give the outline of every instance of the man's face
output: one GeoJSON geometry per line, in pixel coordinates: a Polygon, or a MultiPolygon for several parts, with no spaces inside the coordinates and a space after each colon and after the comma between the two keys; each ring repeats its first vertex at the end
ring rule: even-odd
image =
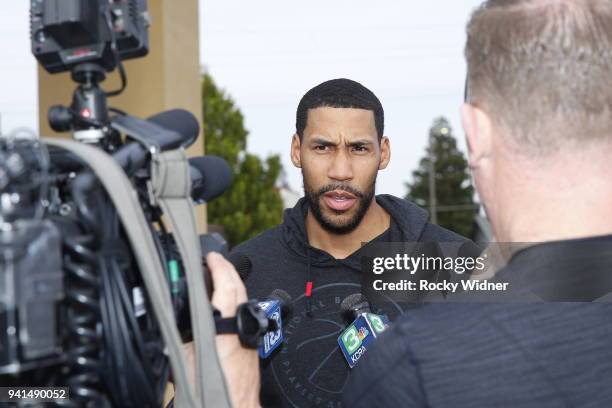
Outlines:
{"type": "Polygon", "coordinates": [[[350,232],[357,227],[365,215],[374,197],[377,172],[387,166],[390,155],[389,143],[387,138],[378,141],[373,112],[363,109],[323,107],[309,110],[307,124],[301,142],[295,134],[292,143],[292,160],[295,165],[302,168],[304,189],[312,214],[322,227],[331,233],[342,234],[350,232]]]}

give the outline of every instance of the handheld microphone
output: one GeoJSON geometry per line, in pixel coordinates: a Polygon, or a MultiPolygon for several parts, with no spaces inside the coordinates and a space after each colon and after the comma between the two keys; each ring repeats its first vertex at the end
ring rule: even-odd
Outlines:
{"type": "Polygon", "coordinates": [[[369,301],[367,299],[363,294],[359,293],[354,294],[350,295],[343,300],[340,306],[343,317],[349,322],[357,318],[359,315],[367,313],[372,313],[369,301]]]}
{"type": "Polygon", "coordinates": [[[344,317],[350,319],[354,319],[350,325],[344,330],[338,338],[338,343],[346,361],[352,369],[367,350],[367,346],[383,332],[389,326],[389,319],[384,315],[373,314],[368,300],[360,292],[349,296],[342,301],[341,306],[341,310],[344,317]]]}
{"type": "Polygon", "coordinates": [[[252,263],[248,256],[242,253],[238,252],[234,252],[228,255],[228,259],[230,263],[234,266],[240,277],[242,281],[246,280],[250,273],[252,268],[252,263]]]}
{"type": "Polygon", "coordinates": [[[190,158],[189,160],[192,182],[192,198],[195,204],[200,204],[210,201],[219,196],[231,186],[233,179],[232,170],[225,160],[219,157],[211,155],[190,158]]]}
{"type": "Polygon", "coordinates": [[[212,232],[204,234],[200,234],[199,238],[202,258],[206,258],[209,252],[216,252],[229,259],[228,257],[229,253],[229,245],[224,237],[220,233],[216,232],[212,232]]]}
{"type": "Polygon", "coordinates": [[[197,118],[189,111],[182,109],[173,109],[158,113],[148,118],[146,120],[167,129],[178,133],[181,137],[181,141],[180,146],[186,148],[190,146],[194,143],[198,136],[200,128],[197,118]]]}
{"type": "Polygon", "coordinates": [[[213,285],[212,279],[205,260],[208,253],[212,251],[218,252],[225,257],[234,267],[238,273],[243,282],[251,272],[252,264],[249,258],[245,255],[241,253],[236,253],[228,254],[228,245],[224,238],[219,233],[213,232],[214,233],[203,234],[199,236],[202,254],[202,261],[208,298],[212,299],[213,285]]]}
{"type": "Polygon", "coordinates": [[[259,353],[261,360],[268,357],[283,343],[282,318],[288,318],[292,312],[292,298],[288,293],[280,289],[276,289],[271,292],[266,301],[257,302],[262,311],[264,311],[269,322],[269,328],[263,337],[262,343],[259,347],[259,353]]]}

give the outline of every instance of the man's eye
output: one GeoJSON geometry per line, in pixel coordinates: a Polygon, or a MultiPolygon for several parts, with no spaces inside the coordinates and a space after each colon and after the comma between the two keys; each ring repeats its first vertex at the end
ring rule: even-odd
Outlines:
{"type": "Polygon", "coordinates": [[[367,148],[365,146],[361,145],[355,145],[357,146],[353,146],[352,150],[356,152],[366,152],[367,150],[367,148]]]}
{"type": "Polygon", "coordinates": [[[323,145],[317,145],[313,148],[317,151],[327,151],[329,150],[329,146],[323,145]]]}

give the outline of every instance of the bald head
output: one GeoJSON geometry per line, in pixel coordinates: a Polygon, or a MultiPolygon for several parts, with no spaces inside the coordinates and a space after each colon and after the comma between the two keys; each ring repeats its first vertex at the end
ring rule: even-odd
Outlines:
{"type": "Polygon", "coordinates": [[[486,111],[497,125],[503,129],[508,143],[516,151],[532,156],[546,155],[562,150],[576,149],[602,141],[608,142],[612,135],[612,0],[489,0],[474,12],[467,29],[468,39],[465,52],[468,64],[468,102],[486,111]]]}

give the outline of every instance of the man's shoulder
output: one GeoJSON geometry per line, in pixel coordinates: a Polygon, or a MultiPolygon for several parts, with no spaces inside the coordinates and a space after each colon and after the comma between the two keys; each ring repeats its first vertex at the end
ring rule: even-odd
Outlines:
{"type": "MultiPolygon", "coordinates": [[[[607,343],[600,334],[603,327],[611,328],[609,317],[612,312],[612,303],[513,302],[495,303],[467,302],[442,302],[423,305],[403,314],[390,328],[373,347],[372,354],[392,365],[397,357],[407,359],[420,366],[438,367],[438,374],[450,376],[460,375],[459,368],[468,366],[471,361],[480,361],[480,368],[493,370],[502,360],[515,359],[517,372],[527,370],[533,362],[527,361],[518,362],[525,350],[534,355],[545,353],[557,359],[568,353],[573,353],[574,365],[582,365],[596,355],[612,356],[607,343]],[[518,347],[518,339],[525,342],[524,348],[518,347]],[[580,348],[579,352],[573,349],[580,348]],[[564,341],[559,343],[561,337],[564,341]]],[[[383,376],[387,367],[379,366],[379,374],[383,376]]],[[[564,368],[552,367],[559,372],[564,368]]]]}
{"type": "Polygon", "coordinates": [[[573,392],[578,400],[587,394],[609,393],[603,381],[588,374],[595,367],[602,372],[612,369],[609,341],[602,333],[610,330],[609,316],[612,311],[612,304],[595,303],[453,303],[446,302],[425,305],[412,309],[400,317],[374,344],[355,371],[345,401],[353,406],[367,406],[356,402],[385,401],[380,405],[427,406],[426,401],[435,401],[441,406],[499,405],[505,398],[507,406],[527,405],[521,396],[537,395],[552,402],[548,406],[558,406],[557,393],[550,386],[550,377],[542,375],[538,365],[545,358],[550,376],[573,392]],[[478,384],[490,384],[475,395],[472,391],[478,384]]]}
{"type": "Polygon", "coordinates": [[[449,242],[466,242],[470,241],[470,239],[438,225],[427,222],[424,227],[421,237],[422,241],[449,242]]]}
{"type": "Polygon", "coordinates": [[[281,224],[275,226],[260,233],[254,237],[242,242],[233,248],[231,252],[236,253],[238,252],[247,255],[252,255],[259,254],[263,251],[273,249],[280,244],[280,234],[281,224]]]}
{"type": "Polygon", "coordinates": [[[575,334],[593,327],[599,327],[609,321],[608,317],[612,312],[612,303],[550,303],[540,302],[520,303],[441,302],[421,305],[408,311],[398,318],[380,339],[385,349],[384,354],[405,355],[415,353],[415,360],[419,360],[419,356],[426,356],[430,359],[435,357],[457,362],[474,355],[474,351],[481,353],[489,346],[497,345],[499,350],[508,345],[512,338],[529,338],[533,340],[540,338],[565,338],[568,343],[575,342],[575,346],[581,343],[581,336],[575,334]]]}
{"type": "Polygon", "coordinates": [[[582,302],[492,302],[488,303],[480,302],[453,302],[449,301],[425,304],[413,309],[408,313],[404,313],[393,326],[400,328],[399,332],[411,333],[411,338],[417,340],[422,337],[423,341],[430,345],[431,333],[443,334],[453,336],[469,332],[489,332],[497,334],[511,330],[521,330],[532,335],[549,336],[550,332],[542,328],[548,325],[555,326],[550,328],[562,331],[574,324],[580,325],[584,324],[585,319],[590,321],[605,320],[612,312],[612,302],[582,302]]]}
{"type": "Polygon", "coordinates": [[[376,196],[377,201],[391,216],[394,221],[406,236],[410,240],[417,239],[423,242],[427,241],[434,242],[466,242],[471,240],[443,227],[428,222],[428,212],[424,209],[408,199],[395,196],[388,194],[381,194],[376,196]]]}

